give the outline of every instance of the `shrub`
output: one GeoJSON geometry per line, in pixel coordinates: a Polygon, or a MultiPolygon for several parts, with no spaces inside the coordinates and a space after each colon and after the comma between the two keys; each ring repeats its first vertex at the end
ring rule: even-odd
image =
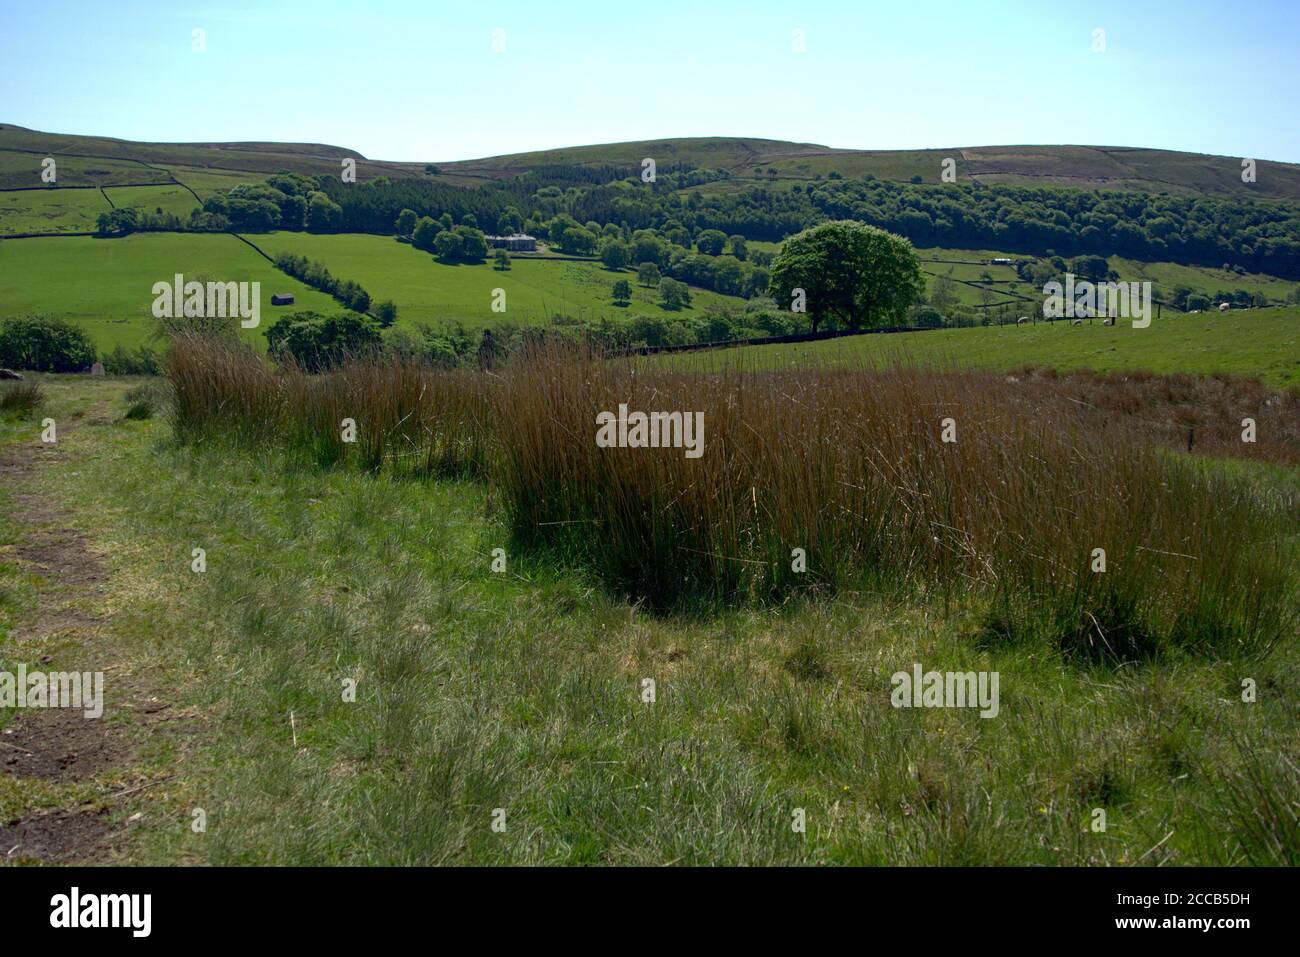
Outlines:
{"type": "Polygon", "coordinates": [[[83,331],[61,319],[40,315],[30,315],[21,317],[11,317],[0,323],[0,367],[5,367],[45,372],[82,372],[93,364],[96,358],[95,349],[83,331]]]}
{"type": "Polygon", "coordinates": [[[295,363],[306,371],[315,372],[338,365],[349,357],[358,357],[378,351],[381,341],[381,331],[378,323],[366,316],[355,313],[340,313],[329,317],[310,311],[303,311],[280,317],[265,332],[269,352],[274,358],[295,363]]]}
{"type": "Polygon", "coordinates": [[[112,375],[144,375],[155,376],[161,374],[161,360],[157,353],[143,344],[133,351],[127,350],[119,343],[113,351],[103,358],[105,373],[112,375]]]}

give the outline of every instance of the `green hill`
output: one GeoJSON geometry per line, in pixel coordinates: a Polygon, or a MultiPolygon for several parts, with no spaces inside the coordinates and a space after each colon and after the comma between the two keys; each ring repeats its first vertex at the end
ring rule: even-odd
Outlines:
{"type": "MultiPolygon", "coordinates": [[[[440,181],[464,186],[507,178],[550,164],[638,166],[643,158],[652,156],[660,166],[678,163],[729,170],[733,175],[815,180],[836,173],[847,178],[869,174],[885,180],[938,182],[942,159],[955,159],[958,181],[1134,190],[1210,196],[1241,196],[1241,158],[1132,147],[1067,145],[954,147],[919,150],[859,150],[747,137],[694,137],[579,146],[458,161],[432,161],[440,181]]],[[[39,160],[48,155],[60,159],[61,185],[122,185],[165,181],[172,175],[192,186],[186,177],[214,170],[261,175],[285,169],[308,174],[338,173],[341,158],[356,158],[359,181],[377,177],[431,177],[424,162],[377,161],[345,147],[322,144],[249,142],[215,143],[143,143],[111,138],[47,133],[0,123],[0,190],[39,185],[39,160]]],[[[1300,202],[1300,165],[1257,159],[1257,181],[1248,188],[1259,199],[1300,202]]]]}

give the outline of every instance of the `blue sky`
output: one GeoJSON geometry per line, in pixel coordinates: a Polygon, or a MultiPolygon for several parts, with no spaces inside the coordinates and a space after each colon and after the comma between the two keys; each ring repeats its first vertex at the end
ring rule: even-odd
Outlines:
{"type": "Polygon", "coordinates": [[[281,140],[335,143],[381,159],[448,160],[567,145],[698,135],[748,135],[857,149],[1056,143],[1144,146],[1300,162],[1300,116],[1296,106],[1300,1],[1266,0],[1247,4],[1178,0],[980,2],[836,0],[491,2],[320,0],[299,3],[233,0],[210,5],[132,0],[89,2],[0,0],[0,120],[43,130],[161,141],[281,140]],[[207,52],[191,51],[195,28],[206,30],[207,52]],[[792,51],[793,30],[805,30],[807,52],[792,51]],[[1091,51],[1096,28],[1105,30],[1105,53],[1091,51]],[[492,31],[504,30],[505,52],[492,52],[492,31]]]}

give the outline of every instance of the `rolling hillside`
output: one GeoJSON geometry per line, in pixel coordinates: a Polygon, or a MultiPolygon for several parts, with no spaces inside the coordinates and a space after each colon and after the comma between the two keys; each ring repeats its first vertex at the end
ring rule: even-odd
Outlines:
{"type": "MultiPolygon", "coordinates": [[[[1241,196],[1241,158],[1128,147],[1063,145],[1059,146],[991,146],[900,151],[839,149],[821,145],[742,137],[677,138],[581,146],[460,161],[431,161],[437,175],[426,172],[426,163],[372,160],[353,150],[333,145],[258,142],[169,144],[134,142],[112,138],[45,133],[0,123],[0,190],[40,185],[38,154],[61,159],[61,185],[121,185],[166,181],[173,175],[191,185],[186,177],[221,170],[239,174],[265,174],[284,169],[310,174],[338,172],[341,158],[356,158],[359,181],[377,177],[431,177],[453,185],[470,185],[512,177],[541,166],[557,164],[638,166],[643,157],[654,157],[661,166],[677,163],[729,170],[733,175],[815,180],[836,173],[849,178],[869,174],[885,180],[938,182],[941,160],[955,158],[959,181],[1130,190],[1213,196],[1241,196]]],[[[1257,159],[1258,175],[1250,193],[1259,199],[1300,202],[1300,165],[1257,159]]]]}

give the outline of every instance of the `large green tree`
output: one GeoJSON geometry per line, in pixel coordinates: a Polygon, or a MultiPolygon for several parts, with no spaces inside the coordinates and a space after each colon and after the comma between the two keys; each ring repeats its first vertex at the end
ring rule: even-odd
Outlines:
{"type": "Polygon", "coordinates": [[[815,332],[823,323],[852,330],[901,323],[908,309],[925,288],[918,260],[911,243],[900,236],[851,220],[822,223],[787,240],[773,263],[769,286],[771,296],[784,308],[790,308],[797,300],[795,290],[804,290],[804,306],[815,332]]]}

